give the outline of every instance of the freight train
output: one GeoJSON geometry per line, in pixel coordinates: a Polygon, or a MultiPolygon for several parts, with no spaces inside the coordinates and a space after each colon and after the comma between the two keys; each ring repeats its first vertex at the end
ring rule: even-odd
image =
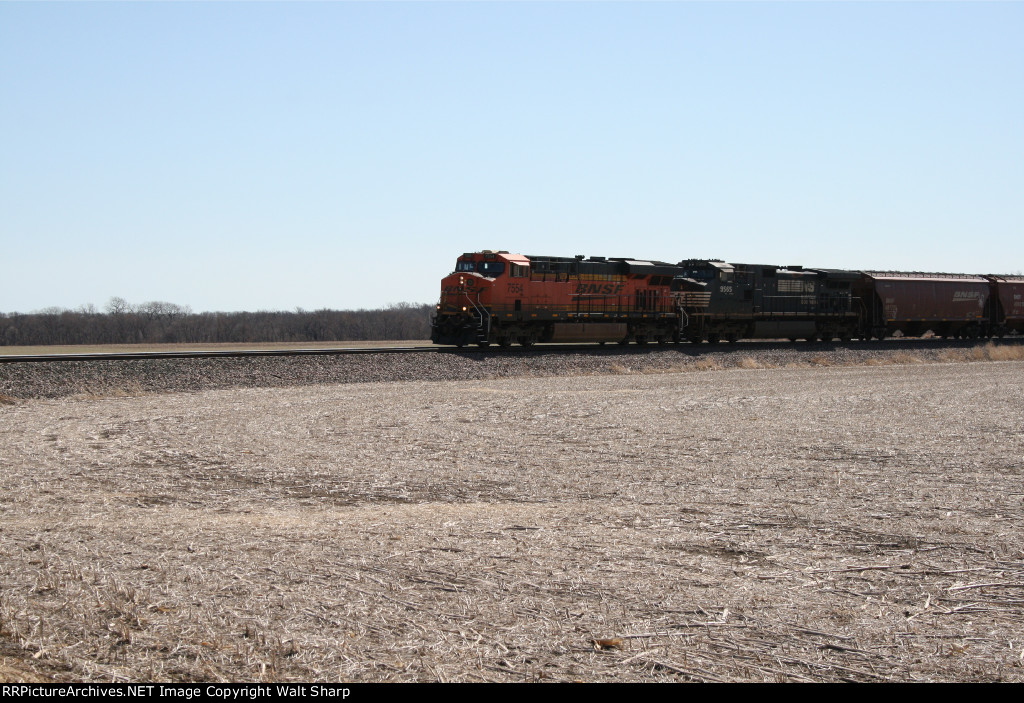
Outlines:
{"type": "Polygon", "coordinates": [[[444,345],[531,345],[538,342],[660,343],[736,341],[740,339],[848,340],[931,334],[953,338],[977,338],[1024,334],[1024,276],[1010,276],[866,271],[725,263],[719,260],[692,259],[673,263],[625,258],[527,256],[487,250],[458,256],[455,271],[442,280],[441,295],[432,326],[432,342],[444,345]]]}

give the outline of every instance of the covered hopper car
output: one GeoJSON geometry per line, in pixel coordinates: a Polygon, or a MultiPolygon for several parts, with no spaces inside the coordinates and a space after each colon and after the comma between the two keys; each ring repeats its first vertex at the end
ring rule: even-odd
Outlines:
{"type": "Polygon", "coordinates": [[[992,287],[990,277],[955,274],[933,274],[890,272],[863,272],[855,290],[864,307],[862,336],[885,337],[899,332],[906,336],[919,336],[930,330],[938,336],[975,338],[989,335],[994,329],[992,287]]]}
{"type": "Polygon", "coordinates": [[[991,304],[991,331],[994,336],[1001,336],[1008,334],[1024,334],[1024,276],[987,276],[991,286],[990,298],[991,304]]]}

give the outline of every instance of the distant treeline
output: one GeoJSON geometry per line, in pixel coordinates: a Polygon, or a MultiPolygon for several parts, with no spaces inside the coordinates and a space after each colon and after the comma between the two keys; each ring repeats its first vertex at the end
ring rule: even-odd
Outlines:
{"type": "Polygon", "coordinates": [[[102,312],[89,305],[73,310],[52,308],[30,313],[0,313],[0,346],[165,343],[312,342],[334,341],[426,339],[430,337],[432,305],[401,303],[374,310],[345,310],[233,312],[215,312],[193,313],[189,307],[165,302],[151,302],[133,305],[120,298],[112,298],[102,312]]]}

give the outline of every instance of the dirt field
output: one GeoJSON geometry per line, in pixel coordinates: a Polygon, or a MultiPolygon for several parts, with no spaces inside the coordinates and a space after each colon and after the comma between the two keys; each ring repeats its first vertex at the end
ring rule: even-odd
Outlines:
{"type": "Polygon", "coordinates": [[[1024,681],[1024,361],[863,367],[739,368],[698,372],[238,389],[124,397],[15,401],[0,410],[0,680],[662,681],[1024,681]]]}

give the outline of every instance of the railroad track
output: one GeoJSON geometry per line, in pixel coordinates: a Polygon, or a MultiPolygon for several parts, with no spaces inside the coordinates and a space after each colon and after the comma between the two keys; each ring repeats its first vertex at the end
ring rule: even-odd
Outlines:
{"type": "Polygon", "coordinates": [[[973,340],[898,338],[879,341],[823,342],[808,343],[804,342],[745,340],[732,344],[674,344],[628,345],[588,343],[584,344],[539,344],[528,347],[467,347],[443,346],[310,348],[304,349],[202,350],[147,351],[143,352],[110,352],[16,355],[0,354],[0,363],[36,363],[82,361],[114,361],[179,359],[322,356],[383,354],[412,354],[445,353],[464,355],[512,355],[590,352],[616,354],[637,354],[672,349],[694,355],[707,352],[771,350],[775,349],[830,350],[847,348],[907,350],[945,348],[969,348],[993,341],[1000,344],[1024,344],[1024,337],[1017,336],[996,340],[977,339],[973,340]]]}
{"type": "Polygon", "coordinates": [[[142,352],[104,352],[16,355],[0,355],[0,363],[79,361],[182,359],[321,356],[384,354],[451,353],[471,354],[490,353],[514,354],[532,351],[563,352],[601,349],[600,345],[595,344],[540,344],[529,348],[517,347],[500,348],[496,346],[484,348],[474,346],[463,348],[453,346],[365,347],[312,348],[306,349],[202,350],[148,351],[142,352]]]}
{"type": "Polygon", "coordinates": [[[365,354],[425,353],[439,351],[439,347],[381,347],[377,348],[361,347],[338,347],[340,348],[306,349],[266,349],[244,350],[190,350],[127,352],[106,352],[59,354],[9,355],[0,354],[0,363],[31,362],[85,361],[129,360],[186,359],[261,357],[365,354]]]}

